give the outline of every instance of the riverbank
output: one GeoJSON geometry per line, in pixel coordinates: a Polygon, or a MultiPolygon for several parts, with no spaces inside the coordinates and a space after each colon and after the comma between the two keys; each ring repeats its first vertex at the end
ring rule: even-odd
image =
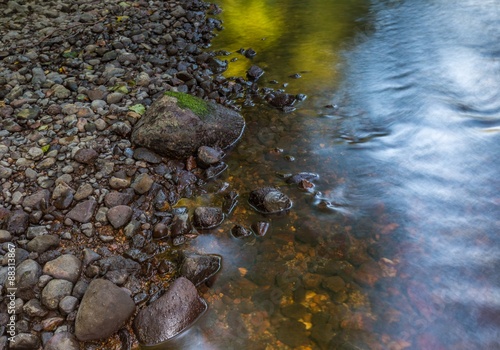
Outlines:
{"type": "Polygon", "coordinates": [[[132,314],[159,297],[178,276],[184,257],[175,248],[196,237],[196,231],[191,228],[173,234],[166,229],[173,217],[185,217],[181,225],[189,224],[182,208],[171,209],[179,199],[196,195],[205,181],[192,159],[188,162],[163,158],[144,149],[134,148],[129,139],[133,127],[146,108],[166,91],[175,90],[234,107],[233,96],[244,98],[243,89],[257,89],[244,79],[230,81],[219,75],[228,65],[206,50],[221,22],[206,15],[219,12],[217,7],[200,1],[106,2],[87,1],[69,2],[63,0],[43,3],[12,1],[0,3],[0,9],[4,15],[0,20],[0,114],[2,127],[0,131],[0,235],[2,262],[0,282],[6,292],[9,279],[9,247],[15,246],[15,298],[2,297],[0,308],[0,327],[13,331],[0,337],[0,348],[21,349],[127,349],[137,344],[131,325],[132,314]],[[97,307],[83,300],[91,281],[104,279],[119,287],[109,291],[119,299],[133,300],[132,306],[122,303],[109,310],[105,304],[99,306],[93,320],[83,320],[77,328],[93,332],[75,337],[75,323],[83,307],[87,313],[97,307]],[[115,330],[94,326],[104,321],[120,323],[119,337],[115,330]],[[93,340],[84,344],[80,339],[93,340]]]}

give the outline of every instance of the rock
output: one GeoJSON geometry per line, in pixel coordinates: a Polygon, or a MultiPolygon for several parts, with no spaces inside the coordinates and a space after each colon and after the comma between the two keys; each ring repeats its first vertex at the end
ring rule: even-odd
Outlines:
{"type": "Polygon", "coordinates": [[[60,240],[59,236],[55,235],[41,235],[43,236],[38,236],[32,239],[27,245],[27,250],[31,252],[36,252],[39,254],[43,253],[49,249],[58,247],[60,240]]]}
{"type": "Polygon", "coordinates": [[[231,146],[240,138],[245,127],[245,123],[241,115],[234,111],[222,106],[207,102],[186,94],[169,92],[151,105],[144,115],[135,125],[132,134],[132,142],[138,145],[146,147],[162,155],[175,158],[186,158],[194,153],[202,146],[219,147],[225,149],[231,146]]]}
{"type": "Polygon", "coordinates": [[[161,163],[161,157],[155,153],[143,147],[141,147],[134,150],[133,159],[145,161],[149,163],[156,164],[161,163]]]}
{"type": "Polygon", "coordinates": [[[119,205],[109,209],[107,213],[107,218],[112,225],[115,229],[125,226],[130,220],[133,212],[131,207],[124,205],[119,205]]]}
{"type": "Polygon", "coordinates": [[[81,341],[89,341],[107,338],[120,329],[135,311],[135,305],[133,301],[126,292],[109,281],[102,279],[95,279],[90,284],[83,298],[76,317],[75,328],[75,335],[81,341]]]}
{"type": "Polygon", "coordinates": [[[12,237],[11,233],[9,231],[5,230],[0,230],[0,243],[9,242],[11,241],[12,237]]]}
{"type": "Polygon", "coordinates": [[[58,279],[65,279],[75,284],[78,279],[81,272],[81,261],[75,256],[70,254],[66,254],[46,263],[43,269],[43,273],[51,276],[58,279]]]}
{"type": "Polygon", "coordinates": [[[93,149],[80,149],[75,153],[74,158],[77,162],[84,164],[89,164],[87,165],[93,164],[98,157],[99,154],[93,149]]]}
{"type": "Polygon", "coordinates": [[[14,342],[9,342],[9,349],[14,350],[29,350],[38,349],[40,345],[40,339],[35,335],[28,333],[18,333],[20,334],[16,334],[14,342]]]}
{"type": "Polygon", "coordinates": [[[16,269],[16,273],[15,286],[17,289],[16,293],[18,297],[22,298],[24,300],[29,300],[35,297],[36,293],[34,289],[35,285],[37,284],[38,280],[42,273],[42,268],[35,260],[27,259],[19,264],[16,269]]]}
{"type": "Polygon", "coordinates": [[[311,181],[319,178],[319,175],[315,173],[303,172],[296,174],[286,179],[286,182],[290,184],[299,184],[304,180],[311,181]]]}
{"type": "Polygon", "coordinates": [[[292,202],[288,197],[278,190],[274,188],[270,187],[265,187],[252,191],[249,196],[249,203],[259,212],[268,214],[284,212],[292,207],[292,202]]]}
{"type": "Polygon", "coordinates": [[[238,238],[247,237],[252,235],[252,231],[240,225],[235,225],[231,230],[231,234],[236,238],[238,238]]]}
{"type": "Polygon", "coordinates": [[[97,202],[93,199],[91,199],[77,204],[66,216],[66,217],[78,222],[82,223],[86,223],[90,221],[97,206],[97,202]]]}
{"type": "Polygon", "coordinates": [[[154,182],[152,178],[148,175],[148,174],[145,173],[138,175],[134,181],[131,185],[131,186],[137,194],[143,194],[149,191],[151,188],[154,182]]]}
{"type": "Polygon", "coordinates": [[[124,189],[129,187],[130,185],[130,180],[128,179],[119,178],[114,176],[110,178],[109,183],[110,187],[114,189],[124,189]]]}
{"type": "Polygon", "coordinates": [[[262,221],[252,224],[251,228],[253,231],[257,236],[264,236],[267,232],[269,228],[270,224],[267,222],[262,221]]]}
{"type": "Polygon", "coordinates": [[[9,231],[11,234],[16,235],[22,234],[27,230],[29,223],[29,215],[25,212],[22,210],[17,210],[12,213],[9,217],[6,227],[7,231],[9,231]]]}
{"type": "Polygon", "coordinates": [[[309,342],[307,332],[304,324],[298,321],[294,320],[288,320],[282,322],[279,327],[276,336],[280,341],[293,348],[296,348],[306,344],[309,342]]]}
{"type": "Polygon", "coordinates": [[[44,350],[78,350],[79,346],[78,342],[75,336],[68,332],[59,332],[54,334],[44,346],[44,350]]]}
{"type": "Polygon", "coordinates": [[[248,78],[253,81],[257,81],[264,73],[263,69],[255,65],[252,65],[247,71],[246,73],[248,78]]]}
{"type": "Polygon", "coordinates": [[[0,179],[8,179],[12,174],[12,169],[4,167],[5,166],[0,165],[0,179]]]}
{"type": "Polygon", "coordinates": [[[59,310],[63,315],[67,315],[76,310],[76,308],[78,304],[78,300],[79,299],[74,296],[66,296],[60,301],[59,306],[59,310]]]}
{"type": "Polygon", "coordinates": [[[174,215],[170,229],[171,234],[173,238],[180,236],[191,233],[192,229],[191,223],[189,222],[189,218],[188,214],[176,214],[178,215],[174,215]]]}
{"type": "Polygon", "coordinates": [[[329,276],[324,279],[322,284],[325,289],[326,287],[326,289],[334,292],[337,293],[341,291],[345,288],[345,283],[343,279],[339,276],[329,276]]]}
{"type": "Polygon", "coordinates": [[[55,97],[59,99],[64,99],[68,98],[71,94],[71,91],[67,89],[64,86],[57,84],[51,88],[55,97]]]}
{"type": "Polygon", "coordinates": [[[219,150],[206,146],[201,146],[198,150],[198,155],[197,153],[198,159],[197,163],[200,167],[204,168],[207,168],[211,166],[220,162],[225,155],[225,153],[219,150]]]}
{"type": "Polygon", "coordinates": [[[180,269],[180,275],[188,279],[196,286],[200,285],[211,277],[215,275],[220,269],[221,265],[221,257],[218,255],[208,255],[190,254],[185,256],[180,269]]]}
{"type": "Polygon", "coordinates": [[[104,202],[107,207],[110,208],[114,207],[118,205],[128,205],[132,200],[134,196],[134,191],[131,189],[127,190],[129,191],[125,190],[124,192],[113,191],[109,193],[105,196],[104,202]]]}
{"type": "Polygon", "coordinates": [[[197,207],[194,212],[193,221],[195,227],[203,229],[209,229],[218,226],[223,222],[224,216],[220,208],[210,207],[197,207]]]}
{"type": "Polygon", "coordinates": [[[43,289],[41,294],[41,298],[42,304],[51,310],[56,310],[58,307],[60,301],[65,297],[70,295],[74,284],[66,280],[58,279],[51,279],[43,289]]]}
{"type": "Polygon", "coordinates": [[[153,346],[168,340],[189,327],[204,313],[207,308],[206,302],[199,296],[194,284],[184,277],[180,277],[172,283],[164,295],[139,312],[133,323],[133,329],[140,343],[147,346],[153,346]]]}
{"type": "Polygon", "coordinates": [[[50,191],[46,189],[42,189],[31,195],[26,197],[23,201],[22,206],[26,208],[27,207],[40,210],[45,205],[48,203],[50,196],[50,191]]]}
{"type": "Polygon", "coordinates": [[[23,307],[23,311],[31,317],[43,317],[47,315],[48,314],[48,310],[42,306],[39,300],[35,298],[34,298],[25,303],[23,307]]]}
{"type": "Polygon", "coordinates": [[[93,185],[87,184],[89,183],[84,183],[79,187],[74,195],[74,199],[77,201],[79,201],[86,198],[92,194],[94,190],[92,186],[93,185]]]}

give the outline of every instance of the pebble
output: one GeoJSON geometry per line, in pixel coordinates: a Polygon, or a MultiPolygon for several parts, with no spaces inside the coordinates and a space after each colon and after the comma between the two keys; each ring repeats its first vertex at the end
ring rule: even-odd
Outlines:
{"type": "Polygon", "coordinates": [[[133,212],[131,207],[124,205],[115,206],[108,210],[107,214],[107,218],[113,227],[116,229],[120,228],[126,225],[130,221],[133,212]]]}
{"type": "Polygon", "coordinates": [[[69,254],[65,254],[51,261],[47,262],[43,268],[43,273],[51,276],[55,278],[67,280],[75,284],[80,275],[82,266],[81,262],[75,255],[69,254]]]}
{"type": "Polygon", "coordinates": [[[97,202],[93,199],[90,199],[83,202],[78,203],[66,216],[72,220],[82,223],[86,223],[90,221],[97,206],[97,202]]]}
{"type": "Polygon", "coordinates": [[[151,188],[154,182],[152,178],[148,175],[148,174],[144,173],[137,176],[134,181],[131,185],[130,187],[134,189],[134,191],[138,194],[144,194],[148,192],[151,188]]]}
{"type": "Polygon", "coordinates": [[[41,295],[41,301],[44,306],[51,310],[55,310],[59,307],[59,302],[65,297],[70,295],[73,288],[73,284],[69,281],[61,279],[51,279],[43,289],[41,295]]]}

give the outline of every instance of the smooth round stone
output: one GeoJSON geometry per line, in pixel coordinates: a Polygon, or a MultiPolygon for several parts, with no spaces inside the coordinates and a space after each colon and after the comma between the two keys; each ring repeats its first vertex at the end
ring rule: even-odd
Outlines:
{"type": "Polygon", "coordinates": [[[124,205],[118,205],[108,210],[107,215],[108,220],[115,229],[125,226],[130,220],[133,212],[131,207],[124,205]]]}

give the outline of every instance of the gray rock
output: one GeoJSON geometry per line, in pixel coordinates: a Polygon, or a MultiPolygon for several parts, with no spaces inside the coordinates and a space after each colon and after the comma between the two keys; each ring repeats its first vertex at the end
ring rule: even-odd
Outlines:
{"type": "Polygon", "coordinates": [[[22,234],[27,230],[29,223],[29,215],[25,212],[22,210],[17,210],[12,213],[9,218],[7,222],[6,228],[11,234],[16,235],[22,234]]]}
{"type": "Polygon", "coordinates": [[[190,254],[185,257],[181,266],[180,275],[188,279],[197,286],[208,280],[209,278],[213,276],[220,270],[221,264],[221,257],[218,255],[208,255],[190,254]]]}
{"type": "Polygon", "coordinates": [[[45,159],[44,159],[37,164],[36,168],[42,170],[51,168],[56,162],[56,159],[52,157],[50,157],[45,159]]]}
{"type": "Polygon", "coordinates": [[[28,251],[33,252],[35,252],[39,254],[43,253],[49,249],[58,247],[60,240],[59,236],[55,235],[44,235],[42,236],[38,236],[34,238],[29,242],[28,241],[27,247],[28,251]]]}
{"type": "Polygon", "coordinates": [[[97,206],[97,202],[93,199],[91,199],[77,204],[66,216],[66,217],[78,222],[82,223],[86,223],[90,221],[97,206]]]}
{"type": "Polygon", "coordinates": [[[199,296],[194,284],[184,277],[180,277],[172,283],[164,295],[139,312],[134,321],[133,326],[134,331],[140,343],[147,346],[152,346],[163,342],[175,336],[190,326],[204,313],[207,308],[206,302],[199,296]]]}
{"type": "Polygon", "coordinates": [[[134,196],[134,191],[131,189],[127,190],[123,192],[113,191],[109,193],[105,196],[104,202],[107,207],[110,208],[114,207],[118,205],[128,205],[132,200],[134,196]]]}
{"type": "Polygon", "coordinates": [[[95,279],[90,284],[83,298],[77,314],[75,325],[75,335],[81,341],[87,341],[107,338],[120,329],[135,311],[135,305],[133,301],[126,292],[109,281],[102,279],[95,279]]]}
{"type": "Polygon", "coordinates": [[[67,89],[63,86],[58,84],[56,84],[51,88],[55,97],[59,99],[65,99],[69,97],[71,95],[71,91],[67,89]]]}
{"type": "Polygon", "coordinates": [[[32,81],[31,81],[33,85],[39,85],[43,84],[47,80],[43,69],[39,67],[36,67],[32,69],[32,81]]]}
{"type": "Polygon", "coordinates": [[[198,165],[204,168],[208,168],[208,167],[217,163],[221,161],[225,154],[225,153],[219,150],[206,146],[201,146],[198,150],[198,152],[197,157],[198,155],[197,163],[198,165]]]}
{"type": "Polygon", "coordinates": [[[140,147],[134,150],[133,159],[145,161],[153,164],[157,164],[161,162],[162,161],[161,156],[160,156],[144,147],[140,147]]]}
{"type": "Polygon", "coordinates": [[[92,194],[93,192],[93,186],[88,183],[84,183],[86,184],[82,184],[77,190],[74,196],[75,201],[79,201],[86,198],[92,194]]]}
{"type": "Polygon", "coordinates": [[[131,185],[131,186],[137,194],[143,194],[149,191],[151,188],[154,182],[152,178],[148,175],[148,174],[145,173],[138,175],[134,181],[131,185]]]}
{"type": "Polygon", "coordinates": [[[131,207],[124,205],[118,205],[108,210],[107,215],[108,220],[112,225],[115,228],[119,228],[124,226],[130,221],[133,212],[131,207]]]}
{"type": "Polygon", "coordinates": [[[43,289],[41,297],[42,304],[51,310],[56,310],[58,307],[61,300],[65,297],[70,295],[74,284],[66,280],[58,279],[51,279],[43,289]]]}
{"type": "Polygon", "coordinates": [[[64,315],[68,315],[69,314],[75,310],[78,304],[78,300],[76,297],[72,296],[66,296],[61,300],[59,304],[59,308],[60,312],[64,315]]]}
{"type": "Polygon", "coordinates": [[[38,280],[42,273],[42,268],[35,260],[28,259],[18,264],[16,271],[15,287],[17,288],[16,295],[24,300],[29,300],[35,297],[36,293],[34,288],[37,284],[38,280]]]}
{"type": "Polygon", "coordinates": [[[9,342],[9,349],[14,350],[30,350],[37,349],[40,345],[40,339],[36,336],[32,334],[28,333],[20,333],[15,336],[15,342],[9,342]]]}
{"type": "Polygon", "coordinates": [[[274,188],[270,187],[264,187],[259,189],[252,191],[249,196],[249,203],[259,212],[268,214],[284,212],[292,207],[292,201],[284,194],[278,190],[274,188]]]}
{"type": "Polygon", "coordinates": [[[27,235],[26,235],[28,239],[32,239],[36,237],[48,234],[48,231],[46,227],[44,226],[32,226],[27,229],[27,235]]]}
{"type": "Polygon", "coordinates": [[[124,95],[124,94],[118,92],[114,92],[107,95],[106,102],[111,105],[111,104],[115,104],[120,102],[123,99],[124,95]]]}
{"type": "Polygon", "coordinates": [[[75,153],[74,158],[77,162],[84,164],[93,164],[97,158],[99,154],[93,149],[80,149],[75,153]]]}
{"type": "Polygon", "coordinates": [[[75,256],[70,254],[66,254],[46,263],[43,269],[43,273],[51,276],[58,279],[64,279],[74,283],[77,281],[80,275],[82,266],[81,261],[75,256]]]}
{"type": "Polygon", "coordinates": [[[47,315],[48,314],[48,310],[42,306],[39,300],[35,298],[30,300],[23,306],[23,311],[31,317],[43,317],[47,315]]]}
{"type": "Polygon", "coordinates": [[[212,207],[197,207],[194,212],[193,219],[194,226],[198,228],[205,229],[209,229],[218,226],[223,222],[224,216],[220,208],[212,207]]]}
{"type": "Polygon", "coordinates": [[[5,179],[9,178],[12,174],[12,169],[4,167],[5,166],[0,165],[0,179],[5,179]]]}
{"type": "Polygon", "coordinates": [[[240,114],[223,106],[207,102],[186,94],[176,93],[176,97],[165,95],[152,104],[141,119],[135,125],[132,134],[132,140],[135,144],[146,147],[162,155],[177,158],[185,158],[196,153],[199,147],[204,146],[227,148],[234,144],[241,136],[245,126],[244,120],[240,114]]]}
{"type": "Polygon", "coordinates": [[[75,336],[68,332],[58,332],[51,338],[49,340],[44,346],[44,350],[78,350],[79,346],[78,342],[75,336]]]}
{"type": "Polygon", "coordinates": [[[0,230],[0,243],[9,242],[11,241],[12,237],[11,233],[9,231],[5,230],[0,230]]]}

